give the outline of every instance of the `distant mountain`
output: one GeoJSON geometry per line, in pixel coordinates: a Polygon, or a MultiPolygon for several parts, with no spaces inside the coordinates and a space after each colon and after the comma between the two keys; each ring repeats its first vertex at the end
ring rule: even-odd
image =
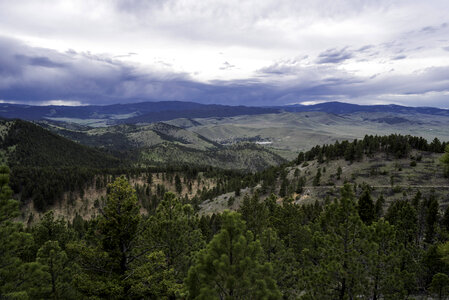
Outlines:
{"type": "Polygon", "coordinates": [[[25,120],[41,120],[48,119],[79,123],[76,119],[87,120],[104,120],[103,125],[146,123],[163,121],[186,117],[187,118],[226,117],[241,115],[249,115],[269,113],[277,113],[280,109],[270,108],[218,105],[213,104],[209,105],[191,102],[171,101],[164,101],[160,102],[146,102],[126,104],[118,104],[102,106],[38,106],[11,104],[4,103],[0,104],[0,117],[11,119],[17,118],[25,120]]]}
{"type": "Polygon", "coordinates": [[[120,124],[145,124],[166,121],[183,118],[190,120],[200,118],[222,118],[246,115],[256,115],[287,112],[302,112],[317,111],[340,115],[361,112],[383,112],[403,114],[421,114],[449,116],[449,110],[429,107],[410,107],[395,105],[360,105],[338,102],[329,102],[312,105],[295,105],[263,107],[234,106],[211,104],[201,104],[192,102],[172,101],[162,101],[158,102],[147,102],[124,104],[117,104],[101,106],[96,105],[88,106],[37,106],[0,103],[0,117],[11,119],[15,118],[32,121],[49,120],[77,124],[83,126],[101,127],[120,124]]]}
{"type": "Polygon", "coordinates": [[[198,118],[221,117],[230,117],[242,115],[253,115],[273,113],[279,113],[280,109],[255,107],[237,106],[211,105],[207,105],[194,109],[179,110],[175,111],[171,110],[152,112],[126,119],[120,120],[119,123],[135,124],[140,123],[148,123],[166,121],[181,118],[198,118]]]}
{"type": "Polygon", "coordinates": [[[409,114],[417,114],[415,113],[434,115],[449,116],[449,110],[430,107],[409,107],[397,105],[360,105],[347,103],[337,102],[326,102],[313,105],[300,105],[300,104],[277,107],[272,108],[281,109],[290,112],[300,112],[317,111],[335,114],[349,114],[359,112],[383,112],[409,114]]]}

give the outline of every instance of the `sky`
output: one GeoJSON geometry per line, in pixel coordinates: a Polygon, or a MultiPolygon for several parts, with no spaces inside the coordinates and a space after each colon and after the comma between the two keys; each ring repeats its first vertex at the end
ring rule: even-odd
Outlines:
{"type": "Polygon", "coordinates": [[[393,104],[449,108],[449,0],[238,0],[158,0],[98,1],[0,0],[0,102],[40,105],[82,105],[174,100],[235,105],[262,106],[294,104],[311,104],[329,101],[339,101],[360,104],[393,104]]]}

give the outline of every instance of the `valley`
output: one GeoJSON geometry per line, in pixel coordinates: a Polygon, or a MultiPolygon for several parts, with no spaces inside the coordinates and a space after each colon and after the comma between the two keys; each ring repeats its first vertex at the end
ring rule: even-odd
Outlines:
{"type": "MultiPolygon", "coordinates": [[[[91,123],[92,119],[68,117],[46,117],[31,121],[5,119],[0,122],[0,160],[10,168],[0,167],[0,180],[4,182],[2,192],[17,200],[9,200],[15,207],[8,216],[9,224],[23,224],[24,231],[15,228],[17,234],[29,232],[38,259],[29,263],[45,266],[42,251],[52,243],[53,251],[74,261],[63,260],[68,267],[53,274],[74,274],[74,278],[61,281],[70,283],[66,291],[55,286],[57,292],[71,299],[80,295],[93,295],[98,298],[112,298],[110,287],[101,285],[113,278],[122,278],[121,271],[112,271],[111,275],[101,275],[117,253],[107,233],[130,235],[137,246],[131,251],[151,251],[150,256],[137,260],[144,262],[144,268],[151,268],[152,259],[167,259],[166,253],[176,251],[180,256],[167,263],[178,274],[152,269],[152,275],[170,274],[167,280],[174,290],[161,286],[160,294],[180,298],[187,288],[194,289],[192,275],[198,263],[195,257],[207,251],[228,232],[238,232],[236,243],[245,239],[258,245],[259,259],[276,263],[266,274],[272,277],[270,291],[291,299],[301,298],[303,292],[320,293],[322,286],[316,278],[329,271],[327,260],[334,264],[345,259],[342,248],[335,250],[345,238],[344,232],[354,229],[358,250],[351,252],[361,281],[376,278],[375,264],[382,259],[375,250],[383,237],[390,242],[386,258],[394,268],[384,271],[389,276],[399,276],[393,281],[406,285],[385,294],[421,296],[422,290],[413,287],[429,285],[436,272],[424,269],[440,265],[427,259],[449,236],[449,163],[449,117],[442,112],[417,112],[402,108],[400,113],[369,107],[362,110],[334,112],[320,110],[297,111],[287,108],[274,112],[224,116],[215,112],[201,117],[178,118],[183,113],[169,114],[174,118],[150,122],[147,114],[132,113],[133,123],[112,121],[111,116],[98,119],[100,123],[91,123]],[[396,257],[406,258],[411,256],[414,260],[405,262],[406,271],[400,271],[396,257]],[[93,282],[100,284],[95,290],[82,284],[93,282]],[[94,272],[87,266],[98,263],[94,272]],[[418,265],[426,271],[414,272],[418,265]],[[368,261],[368,265],[356,265],[361,261],[368,261]],[[333,253],[316,258],[327,251],[333,253]]],[[[130,282],[132,291],[119,291],[124,298],[152,294],[140,286],[147,274],[130,262],[129,269],[137,272],[130,282]]],[[[332,294],[332,287],[324,292],[332,294]]]]}

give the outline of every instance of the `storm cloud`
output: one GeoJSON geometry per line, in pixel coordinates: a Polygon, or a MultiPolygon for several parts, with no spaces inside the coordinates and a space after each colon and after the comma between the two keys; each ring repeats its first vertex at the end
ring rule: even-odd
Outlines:
{"type": "Polygon", "coordinates": [[[421,1],[332,1],[286,1],[262,0],[197,2],[192,0],[83,2],[71,1],[56,4],[45,1],[23,1],[19,4],[0,1],[0,101],[43,105],[50,103],[73,104],[101,104],[172,100],[242,105],[277,105],[306,102],[341,101],[356,103],[391,103],[407,105],[449,107],[449,28],[446,13],[449,9],[449,2],[440,0],[427,4],[421,1]]]}

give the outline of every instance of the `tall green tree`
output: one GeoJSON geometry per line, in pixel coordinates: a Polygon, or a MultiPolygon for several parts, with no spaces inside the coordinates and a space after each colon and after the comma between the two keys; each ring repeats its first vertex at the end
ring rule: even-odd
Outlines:
{"type": "Polygon", "coordinates": [[[23,232],[23,224],[13,221],[19,214],[19,203],[12,199],[12,191],[9,186],[9,168],[2,166],[0,168],[0,299],[18,299],[41,298],[48,292],[48,286],[44,283],[48,280],[48,275],[43,269],[42,265],[36,262],[28,262],[24,260],[25,255],[32,246],[33,243],[31,234],[23,232]]]}
{"type": "Polygon", "coordinates": [[[440,161],[443,165],[443,169],[444,175],[445,177],[449,177],[449,145],[446,145],[445,150],[444,148],[444,153],[440,159],[440,161]]]}
{"type": "Polygon", "coordinates": [[[358,201],[358,207],[357,205],[359,215],[361,219],[365,224],[369,225],[375,220],[376,216],[375,206],[371,197],[369,188],[365,188],[360,197],[358,201]]]}
{"type": "Polygon", "coordinates": [[[117,178],[114,182],[108,185],[108,193],[106,203],[99,216],[93,224],[93,232],[91,238],[86,241],[71,244],[68,249],[76,256],[79,264],[83,271],[75,276],[75,281],[78,288],[87,297],[123,298],[127,296],[131,287],[131,283],[125,279],[133,272],[134,264],[147,250],[138,247],[140,228],[142,218],[135,191],[124,176],[117,178]]]}
{"type": "Polygon", "coordinates": [[[49,274],[51,291],[48,294],[48,298],[55,299],[78,299],[81,295],[73,288],[72,277],[76,271],[73,266],[66,253],[59,245],[58,241],[53,241],[49,240],[40,248],[37,254],[37,262],[44,266],[43,270],[49,274]]]}
{"type": "Polygon", "coordinates": [[[51,211],[46,212],[39,222],[33,227],[31,231],[35,244],[38,250],[42,246],[48,241],[57,241],[59,246],[64,250],[67,243],[74,240],[75,235],[74,231],[68,228],[67,223],[63,218],[55,218],[54,212],[50,210],[51,211]]]}
{"type": "Polygon", "coordinates": [[[373,223],[369,226],[369,230],[370,252],[368,253],[369,261],[369,286],[371,290],[370,298],[374,300],[382,299],[403,299],[406,293],[400,270],[401,259],[400,258],[401,245],[397,241],[395,228],[382,218],[378,221],[373,223]]]}
{"type": "Polygon", "coordinates": [[[368,257],[364,254],[369,252],[369,245],[367,241],[367,228],[358,215],[355,197],[351,186],[347,183],[341,190],[341,196],[338,201],[328,206],[321,215],[312,238],[312,248],[303,249],[304,276],[302,285],[305,299],[351,299],[367,294],[368,257]]]}
{"type": "Polygon", "coordinates": [[[275,230],[271,228],[267,228],[262,234],[260,238],[261,245],[264,253],[264,259],[273,265],[273,279],[275,279],[284,299],[297,299],[299,295],[298,285],[299,281],[299,273],[300,266],[297,260],[293,249],[287,248],[282,240],[278,236],[275,230]]]}
{"type": "Polygon", "coordinates": [[[241,206],[239,210],[241,214],[243,219],[246,223],[248,229],[252,231],[256,238],[259,238],[262,233],[268,225],[269,212],[264,202],[260,201],[259,196],[257,191],[251,198],[246,194],[244,198],[241,206]]]}
{"type": "Polygon", "coordinates": [[[193,261],[193,254],[204,247],[204,242],[202,234],[199,228],[199,220],[194,214],[192,207],[189,204],[183,205],[173,192],[165,193],[164,199],[159,205],[155,215],[151,216],[145,223],[145,231],[143,236],[146,247],[154,250],[163,252],[166,260],[167,266],[174,269],[174,273],[178,283],[181,283],[193,261]]]}
{"type": "Polygon", "coordinates": [[[433,276],[432,281],[430,287],[431,292],[432,292],[437,295],[439,300],[445,299],[448,293],[449,289],[449,276],[443,273],[438,273],[433,276]]]}
{"type": "Polygon", "coordinates": [[[252,233],[246,230],[245,224],[238,213],[225,211],[223,215],[223,222],[221,231],[214,237],[204,250],[200,251],[195,265],[190,268],[186,282],[189,299],[280,299],[281,295],[272,276],[272,267],[270,263],[263,262],[263,252],[258,240],[254,241],[252,233]]]}

